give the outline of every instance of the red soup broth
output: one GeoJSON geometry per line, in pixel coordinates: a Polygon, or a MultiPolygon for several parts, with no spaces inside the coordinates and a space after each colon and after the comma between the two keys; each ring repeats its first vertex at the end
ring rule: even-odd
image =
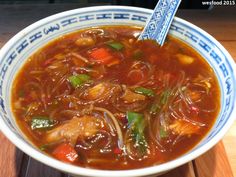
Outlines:
{"type": "Polygon", "coordinates": [[[220,103],[220,91],[216,77],[211,67],[197,52],[176,38],[169,36],[162,48],[152,40],[137,41],[137,37],[143,28],[124,26],[104,26],[77,31],[60,37],[50,42],[32,55],[28,59],[15,78],[12,91],[12,109],[19,127],[32,143],[47,154],[59,160],[83,167],[113,170],[136,169],[151,166],[169,161],[178,157],[192,149],[196,144],[200,142],[213,126],[219,111],[220,103]]]}

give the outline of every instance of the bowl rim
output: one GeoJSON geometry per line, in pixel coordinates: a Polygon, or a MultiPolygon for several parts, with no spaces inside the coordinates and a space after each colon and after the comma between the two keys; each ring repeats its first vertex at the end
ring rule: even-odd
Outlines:
{"type": "MultiPolygon", "coordinates": [[[[234,109],[224,127],[205,145],[201,147],[192,153],[185,154],[176,159],[170,161],[162,164],[143,168],[138,169],[124,170],[107,170],[91,169],[77,166],[65,163],[57,160],[35,149],[21,139],[9,129],[2,119],[0,119],[0,129],[5,136],[16,146],[29,156],[49,166],[65,172],[71,174],[77,175],[92,176],[101,176],[106,177],[117,176],[121,177],[126,176],[142,176],[156,174],[164,172],[172,169],[182,165],[194,159],[204,153],[215,145],[225,134],[231,126],[235,119],[232,115],[236,115],[236,109],[234,109]]],[[[122,6],[109,5],[105,6],[95,6],[75,9],[62,12],[49,16],[38,21],[30,25],[19,32],[14,36],[1,48],[0,53],[0,58],[2,58],[5,54],[11,47],[14,43],[16,41],[29,32],[45,24],[45,22],[60,18],[69,15],[73,15],[74,13],[101,10],[122,9],[133,10],[137,10],[142,12],[151,13],[153,10],[143,8],[127,6],[122,6]]],[[[175,17],[174,21],[178,21],[187,25],[195,29],[215,43],[222,51],[225,55],[228,61],[232,67],[235,67],[236,65],[233,59],[226,49],[214,38],[209,34],[203,30],[191,23],[187,21],[177,17],[175,17]]],[[[234,76],[236,76],[236,70],[233,70],[234,76]]],[[[234,100],[234,105],[236,105],[236,100],[234,100]]],[[[235,77],[234,80],[235,83],[235,77]]]]}

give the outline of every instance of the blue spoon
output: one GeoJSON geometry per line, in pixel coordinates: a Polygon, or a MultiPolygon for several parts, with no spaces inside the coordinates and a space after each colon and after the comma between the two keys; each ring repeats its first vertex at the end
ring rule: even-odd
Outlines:
{"type": "Polygon", "coordinates": [[[161,46],[163,45],[168,32],[172,21],[178,8],[180,4],[181,0],[159,0],[150,18],[139,37],[138,40],[143,40],[147,39],[156,40],[157,43],[161,46]]]}

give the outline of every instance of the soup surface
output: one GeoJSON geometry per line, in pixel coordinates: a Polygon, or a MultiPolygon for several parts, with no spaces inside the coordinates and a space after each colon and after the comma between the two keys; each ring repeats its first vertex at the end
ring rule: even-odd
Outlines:
{"type": "Polygon", "coordinates": [[[213,125],[219,111],[220,101],[220,90],[214,72],[201,56],[181,41],[169,36],[163,47],[158,46],[154,41],[136,41],[142,29],[137,27],[119,26],[106,26],[81,30],[61,37],[49,43],[30,57],[15,78],[12,90],[12,109],[19,126],[26,136],[39,148],[46,153],[62,161],[84,167],[100,169],[132,169],[150,166],[166,162],[176,158],[193,148],[207,133],[213,125]]]}

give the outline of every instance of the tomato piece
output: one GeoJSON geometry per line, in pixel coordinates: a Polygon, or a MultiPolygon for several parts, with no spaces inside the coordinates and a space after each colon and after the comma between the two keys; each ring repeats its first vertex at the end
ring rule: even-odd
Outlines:
{"type": "Polygon", "coordinates": [[[63,143],[61,144],[55,148],[53,152],[52,151],[52,155],[56,158],[61,161],[72,163],[72,162],[76,161],[76,160],[78,157],[78,155],[74,148],[69,144],[67,143],[63,143]]]}
{"type": "Polygon", "coordinates": [[[112,56],[108,50],[104,48],[99,48],[92,50],[92,52],[90,54],[90,56],[91,58],[99,63],[106,64],[110,62],[112,58],[112,56]]]}
{"type": "Polygon", "coordinates": [[[123,151],[119,148],[117,146],[114,150],[114,153],[117,154],[121,154],[122,152],[123,151]]]}

